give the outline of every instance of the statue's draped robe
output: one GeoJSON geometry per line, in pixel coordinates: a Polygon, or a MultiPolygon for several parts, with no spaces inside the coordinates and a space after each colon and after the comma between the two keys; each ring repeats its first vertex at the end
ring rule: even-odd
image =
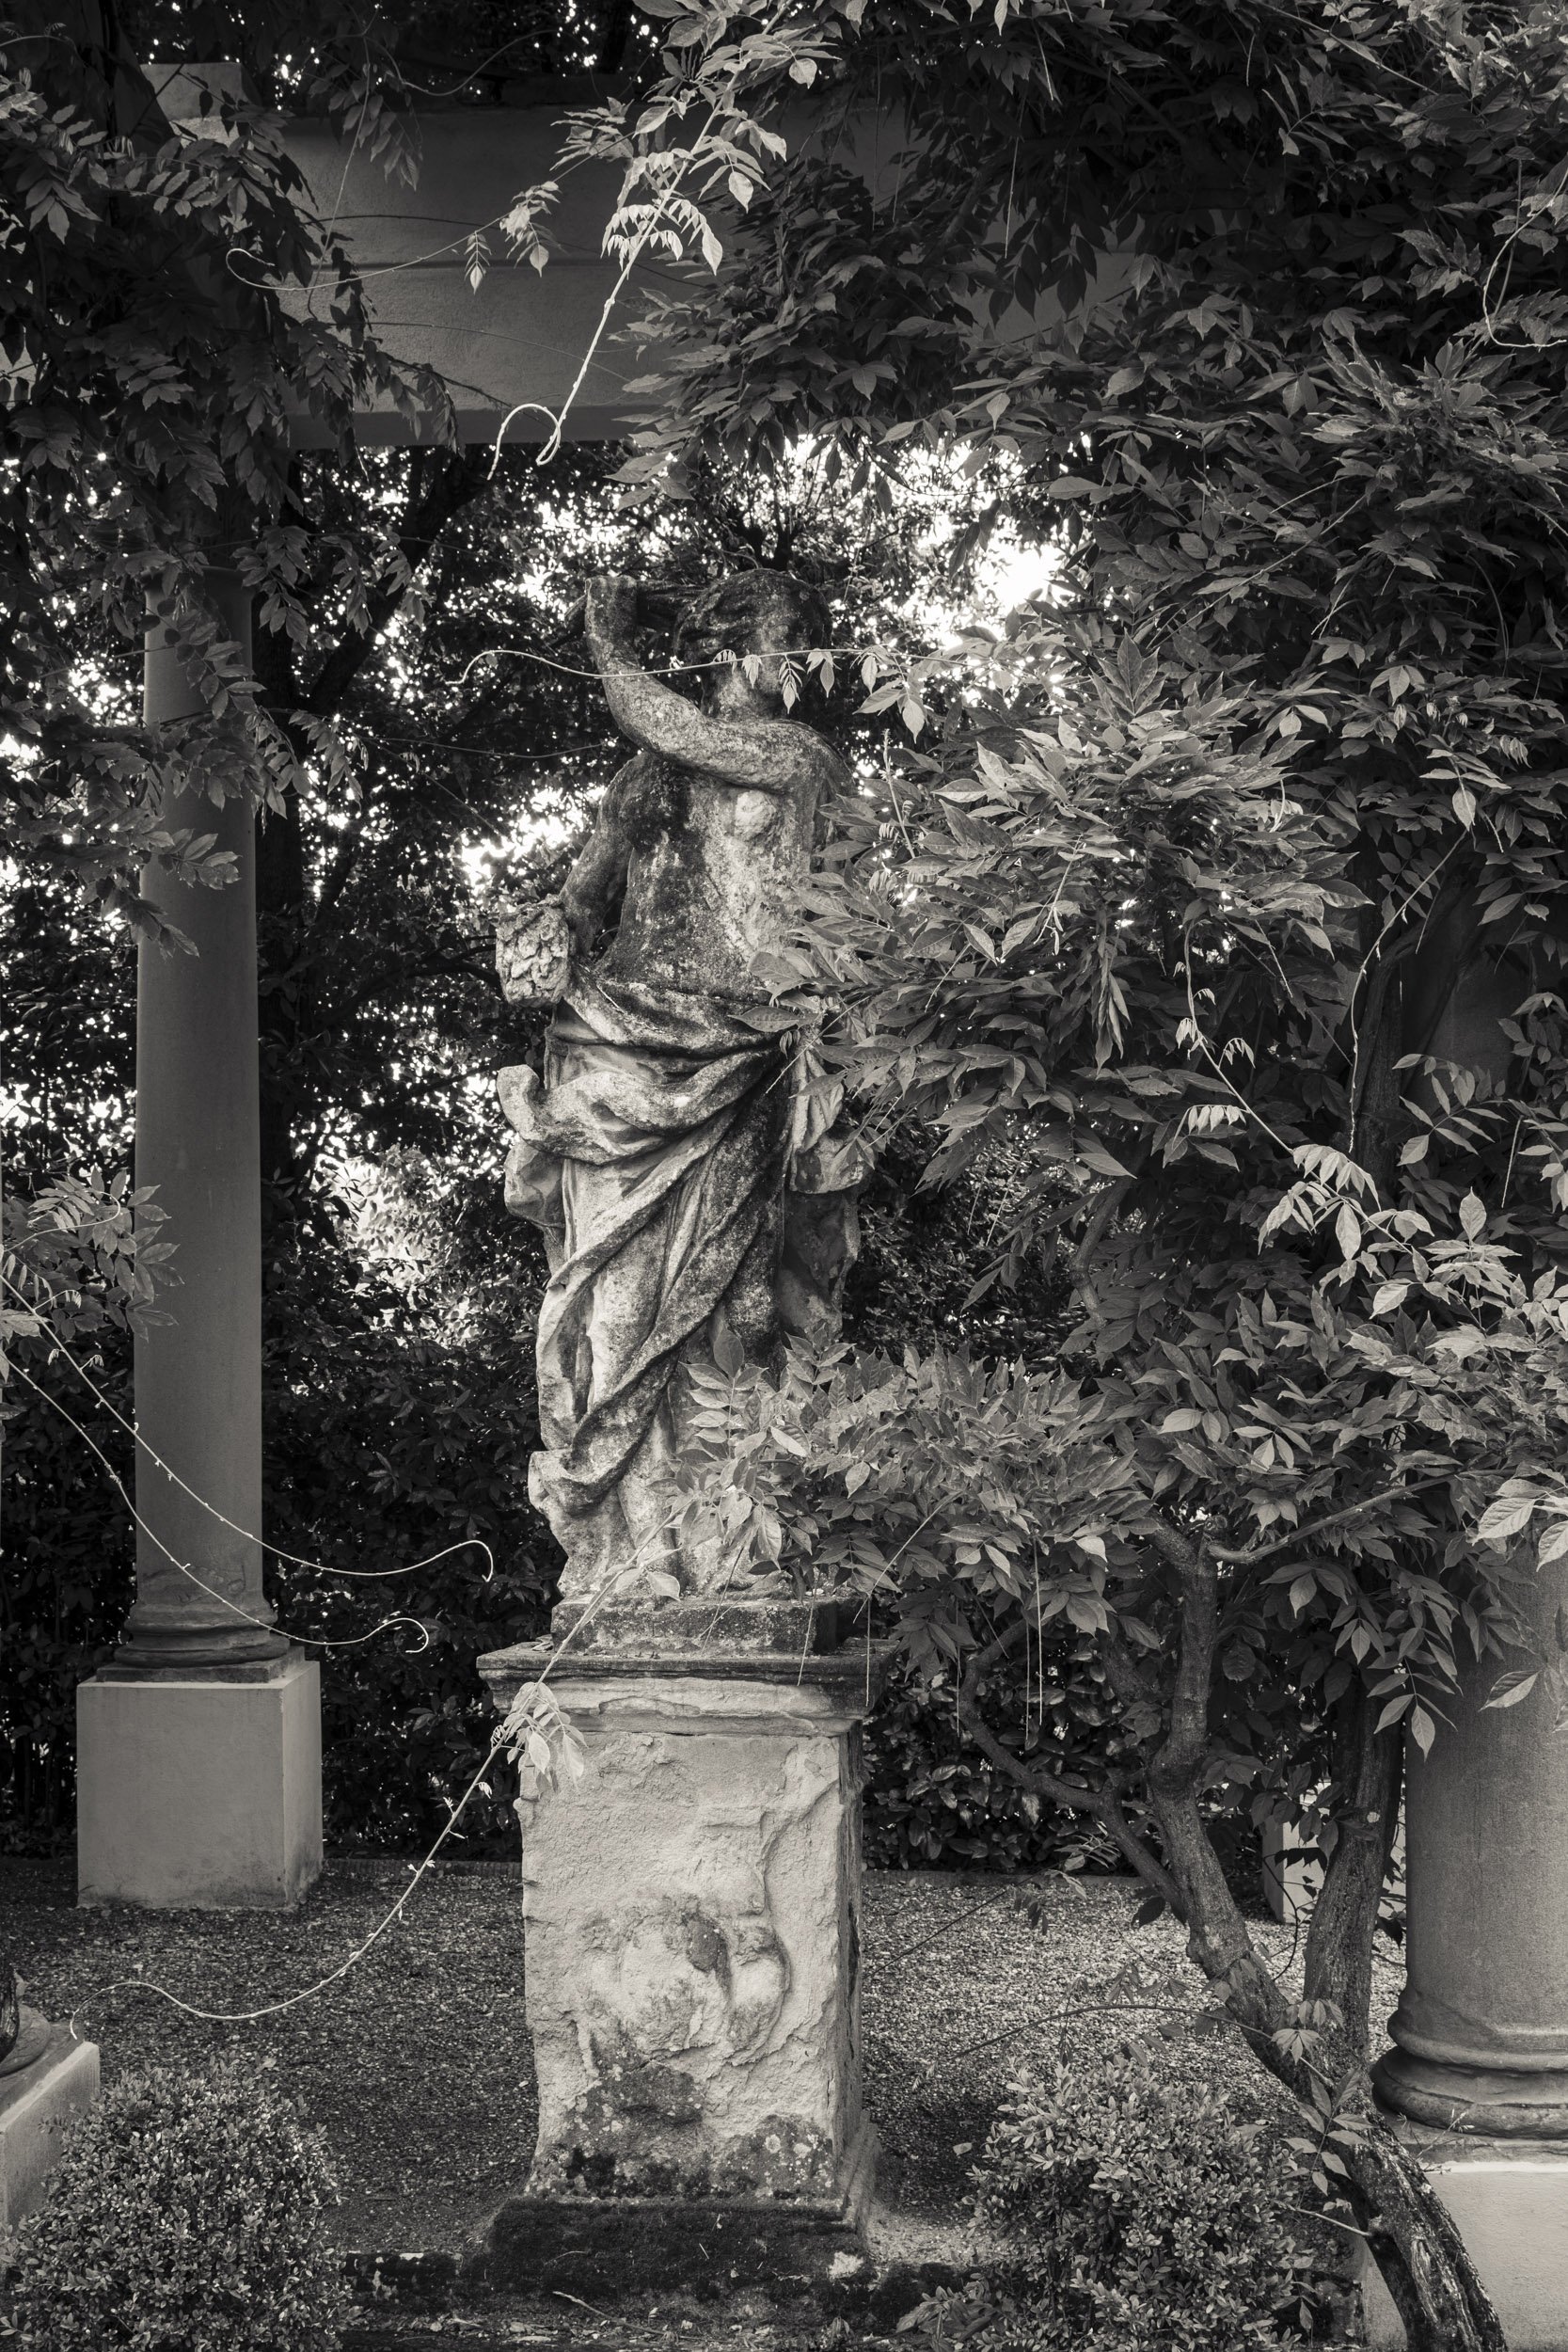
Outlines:
{"type": "Polygon", "coordinates": [[[543,1089],[531,1070],[502,1073],[502,1104],[517,1136],[509,1168],[508,1203],[545,1227],[553,1270],[540,1315],[537,1358],[542,1449],[531,1463],[531,1491],[570,1555],[566,1590],[584,1597],[609,1572],[659,1565],[676,1553],[667,1473],[676,1443],[674,1374],[687,1352],[711,1359],[715,1339],[726,1327],[753,1361],[771,1345],[792,1103],[788,1013],[768,1004],[578,972],[549,1031],[543,1089]]]}

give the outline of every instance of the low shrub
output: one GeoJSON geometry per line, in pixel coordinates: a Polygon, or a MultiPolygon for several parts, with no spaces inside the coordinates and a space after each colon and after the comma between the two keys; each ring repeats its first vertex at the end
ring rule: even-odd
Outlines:
{"type": "Polygon", "coordinates": [[[971,2295],[971,2326],[992,2344],[1034,2352],[1240,2352],[1298,2340],[1290,2323],[1303,2268],[1286,2220],[1287,2176],[1270,2150],[1261,2122],[1212,2090],[1157,2080],[1148,2057],[1136,2054],[1105,2073],[1017,2085],[991,2130],[976,2172],[976,2218],[1003,2250],[990,2274],[971,2295]]]}
{"type": "Polygon", "coordinates": [[[159,2067],[121,2077],[71,2130],[41,2208],[20,2224],[8,2249],[16,2271],[11,2323],[29,2352],[334,2352],[352,2307],[341,2263],[328,2245],[324,2217],[338,2197],[323,2142],[265,2075],[233,2061],[202,2075],[159,2067]]]}

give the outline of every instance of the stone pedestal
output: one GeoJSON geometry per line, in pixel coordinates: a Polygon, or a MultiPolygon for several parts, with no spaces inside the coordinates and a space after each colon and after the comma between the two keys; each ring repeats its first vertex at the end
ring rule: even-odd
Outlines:
{"type": "Polygon", "coordinates": [[[56,2026],[41,2054],[33,2062],[8,2074],[0,2070],[0,2237],[41,2201],[47,2175],[59,2155],[63,2133],[72,2121],[95,2102],[99,2088],[99,2052],[96,2044],[73,2040],[68,2028],[56,2026]]]}
{"type": "Polygon", "coordinates": [[[283,1907],[300,1899],[322,1867],[320,1668],[294,1653],[276,1661],[192,1675],[140,1671],[119,1661],[78,1688],[78,1900],[86,1905],[118,1900],[155,1908],[283,1907]]]}
{"type": "MultiPolygon", "coordinates": [[[[647,2283],[705,2232],[722,2247],[755,2246],[777,2234],[786,2268],[799,2266],[803,2238],[819,2232],[827,2248],[856,2226],[870,2192],[873,2139],[862,2113],[859,2017],[860,1724],[880,1674],[863,1645],[837,1648],[832,1613],[793,1605],[687,1603],[579,1625],[547,1684],[585,1749],[586,1772],[521,1798],[528,2015],[538,2071],[540,2130],[524,2197],[499,2217],[491,2244],[546,2265],[565,2249],[612,2244],[647,2283]]],[[[493,1653],[480,1668],[501,1708],[546,1665],[549,1644],[493,1653]]]]}

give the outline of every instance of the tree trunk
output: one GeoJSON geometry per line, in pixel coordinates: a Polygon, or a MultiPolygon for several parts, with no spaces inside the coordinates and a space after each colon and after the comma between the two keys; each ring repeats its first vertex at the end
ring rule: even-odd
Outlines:
{"type": "Polygon", "coordinates": [[[1369,2246],[1406,2329],[1408,2352],[1508,2352],[1504,2333],[1458,2230],[1419,2160],[1398,2137],[1367,2093],[1364,2110],[1366,2132],[1360,2145],[1340,2151],[1351,2181],[1351,2201],[1369,2246]]]}
{"type": "Polygon", "coordinates": [[[1343,2018],[1345,2036],[1361,2064],[1368,2060],[1372,1949],[1378,1911],[1396,1831],[1402,1768],[1402,1734],[1396,1724],[1380,1735],[1374,1729],[1378,1705],[1356,1681],[1335,1707],[1332,1787],[1337,1839],[1308,1929],[1305,1952],[1304,1989],[1308,2001],[1333,2001],[1343,2018]]]}
{"type": "Polygon", "coordinates": [[[1209,1716],[1221,1604],[1216,1562],[1200,1545],[1168,1526],[1156,1524],[1149,1539],[1174,1573],[1177,1637],[1174,1668],[1161,1692],[1111,1629],[1102,1634],[1100,1654],[1119,1704],[1161,1704],[1165,1728],[1145,1769],[1147,1798],[1161,1851],[1131,1830],[1115,1787],[1081,1788],[998,1741],[978,1712],[983,1674],[1027,1631],[1017,1618],[971,1658],[958,1698],[967,1732],[995,1764],[1032,1794],[1096,1819],[1112,1830],[1138,1874],[1187,1926],[1189,1956],[1217,1990],[1259,2061],[1323,2125],[1349,2127],[1332,2151],[1345,2170],[1347,2201],[1405,2326],[1408,2352],[1508,2352],[1502,2329],[1456,2226],[1422,2167],[1375,2106],[1368,2067],[1371,1947],[1397,1809],[1402,1752],[1401,1731],[1377,1734],[1375,1703],[1354,1683],[1334,1709],[1331,1798],[1338,1832],[1308,1934],[1305,1976],[1307,2000],[1333,2002],[1339,2023],[1319,2028],[1301,2056],[1290,2046],[1302,2023],[1255,1944],[1227,1884],[1198,1804],[1211,1761],[1209,1716]]]}
{"type": "MultiPolygon", "coordinates": [[[[1258,1952],[1224,1878],[1196,1805],[1196,1785],[1160,1787],[1151,1773],[1150,1801],[1189,1931],[1189,1953],[1218,1988],[1261,2062],[1298,2100],[1311,2100],[1314,2075],[1332,2086],[1335,2110],[1355,2127],[1354,2137],[1335,2149],[1347,2172],[1349,2203],[1406,2328],[1408,2352],[1508,2352],[1501,2327],[1456,2227],[1422,2167],[1374,2107],[1366,2065],[1366,2005],[1345,2030],[1325,2032],[1305,2064],[1273,2039],[1291,2019],[1291,2009],[1258,1952]]],[[[1331,1982],[1351,1993],[1370,1972],[1370,1951],[1383,1874],[1369,1867],[1370,1840],[1341,1837],[1329,1863],[1318,1908],[1327,1907],[1317,1957],[1320,1998],[1334,1998],[1331,1982]]],[[[1356,1786],[1370,1786],[1380,1770],[1386,1788],[1393,1778],[1370,1731],[1371,1710],[1360,1709],[1356,1786]]]]}

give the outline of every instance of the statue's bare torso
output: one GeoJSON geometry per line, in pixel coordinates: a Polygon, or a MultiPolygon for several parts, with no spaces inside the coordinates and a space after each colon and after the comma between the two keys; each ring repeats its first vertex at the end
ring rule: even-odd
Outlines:
{"type": "Polygon", "coordinates": [[[768,993],[755,969],[757,957],[780,943],[786,921],[798,912],[801,882],[809,867],[821,783],[820,763],[805,759],[786,790],[738,789],[657,752],[643,752],[620,771],[607,792],[596,841],[563,894],[568,915],[587,931],[614,919],[616,935],[597,968],[602,977],[723,994],[732,999],[761,999],[768,993]]]}

